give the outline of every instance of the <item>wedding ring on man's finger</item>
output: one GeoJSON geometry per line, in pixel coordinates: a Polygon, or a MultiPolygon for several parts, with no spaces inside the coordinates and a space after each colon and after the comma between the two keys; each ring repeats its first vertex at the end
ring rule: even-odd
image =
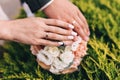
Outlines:
{"type": "Polygon", "coordinates": [[[72,21],[73,26],[76,22],[75,19],[74,21],[72,21]]]}

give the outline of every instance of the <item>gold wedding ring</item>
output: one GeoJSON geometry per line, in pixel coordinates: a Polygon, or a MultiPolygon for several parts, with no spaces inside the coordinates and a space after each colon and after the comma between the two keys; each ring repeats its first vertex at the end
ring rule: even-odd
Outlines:
{"type": "Polygon", "coordinates": [[[48,38],[48,33],[46,33],[45,37],[48,38]]]}
{"type": "Polygon", "coordinates": [[[76,22],[75,19],[74,21],[72,21],[73,26],[76,22]]]}

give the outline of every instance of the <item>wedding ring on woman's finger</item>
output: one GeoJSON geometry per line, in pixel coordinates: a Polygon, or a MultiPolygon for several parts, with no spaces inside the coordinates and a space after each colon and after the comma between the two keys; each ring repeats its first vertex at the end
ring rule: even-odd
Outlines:
{"type": "Polygon", "coordinates": [[[50,37],[48,35],[48,33],[46,33],[45,38],[46,38],[50,37]]]}

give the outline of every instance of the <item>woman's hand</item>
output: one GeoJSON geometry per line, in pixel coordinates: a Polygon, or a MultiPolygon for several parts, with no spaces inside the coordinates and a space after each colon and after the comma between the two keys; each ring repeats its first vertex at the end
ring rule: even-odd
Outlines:
{"type": "Polygon", "coordinates": [[[79,35],[85,40],[88,41],[89,40],[89,36],[90,34],[87,22],[85,18],[82,13],[81,13],[77,7],[68,0],[55,0],[51,3],[53,4],[51,4],[46,8],[44,10],[45,13],[48,17],[61,20],[68,22],[71,24],[73,24],[75,26],[75,30],[78,34],[79,35]]]}
{"type": "Polygon", "coordinates": [[[63,43],[59,41],[65,41],[63,42],[67,45],[69,45],[73,42],[72,41],[77,34],[71,30],[75,27],[65,22],[59,20],[53,19],[36,18],[25,18],[27,19],[22,19],[7,21],[7,23],[3,23],[7,25],[5,25],[3,31],[7,34],[3,36],[5,37],[4,39],[10,40],[23,43],[33,45],[45,45],[58,46],[63,44],[63,43]],[[56,42],[54,41],[51,40],[56,40],[56,42]]]}

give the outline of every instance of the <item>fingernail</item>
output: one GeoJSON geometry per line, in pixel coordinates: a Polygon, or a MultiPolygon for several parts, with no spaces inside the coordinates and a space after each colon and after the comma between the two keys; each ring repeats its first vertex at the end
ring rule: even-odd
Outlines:
{"type": "Polygon", "coordinates": [[[77,33],[72,31],[71,33],[73,36],[77,36],[77,33]]]}
{"type": "Polygon", "coordinates": [[[72,29],[74,29],[74,26],[70,24],[67,26],[72,29]]]}
{"type": "Polygon", "coordinates": [[[68,39],[74,39],[74,37],[72,36],[68,36],[68,39]]]}
{"type": "Polygon", "coordinates": [[[62,42],[58,42],[59,45],[63,45],[65,43],[62,42]]]}
{"type": "Polygon", "coordinates": [[[90,31],[86,32],[88,33],[88,36],[90,36],[90,31]]]}

